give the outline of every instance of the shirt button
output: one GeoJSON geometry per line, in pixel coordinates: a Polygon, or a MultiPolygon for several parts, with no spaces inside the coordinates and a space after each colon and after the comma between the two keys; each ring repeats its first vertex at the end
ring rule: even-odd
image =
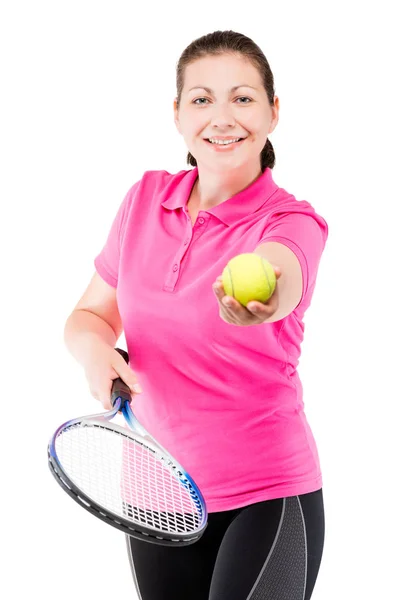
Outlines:
{"type": "Polygon", "coordinates": [[[202,224],[205,222],[205,219],[201,217],[200,219],[199,217],[199,223],[202,224]]]}
{"type": "Polygon", "coordinates": [[[186,241],[185,239],[184,246],[185,246],[189,243],[189,239],[187,239],[186,241]]]}
{"type": "Polygon", "coordinates": [[[173,271],[176,272],[178,270],[178,266],[176,263],[173,267],[173,271]]]}

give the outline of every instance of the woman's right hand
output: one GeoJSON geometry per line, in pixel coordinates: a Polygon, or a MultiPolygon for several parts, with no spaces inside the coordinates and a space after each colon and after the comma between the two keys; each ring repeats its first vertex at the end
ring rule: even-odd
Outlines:
{"type": "Polygon", "coordinates": [[[106,410],[111,410],[111,391],[113,380],[120,377],[131,390],[132,395],[140,394],[142,391],[135,374],[125,361],[123,357],[112,347],[100,341],[96,341],[90,354],[90,357],[84,366],[85,375],[89,385],[90,392],[94,398],[100,401],[106,410]]]}

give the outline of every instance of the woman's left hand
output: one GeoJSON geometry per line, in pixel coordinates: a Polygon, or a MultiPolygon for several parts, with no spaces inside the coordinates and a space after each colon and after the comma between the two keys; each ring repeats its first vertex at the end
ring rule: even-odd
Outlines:
{"type": "MultiPolygon", "coordinates": [[[[240,326],[245,326],[261,324],[270,318],[278,310],[279,300],[278,286],[276,286],[275,291],[266,303],[255,301],[251,301],[245,307],[234,298],[225,294],[222,282],[222,276],[218,276],[213,285],[213,290],[218,300],[220,311],[220,316],[223,321],[240,326]]],[[[279,268],[274,266],[276,276],[277,281],[282,274],[279,268]]]]}

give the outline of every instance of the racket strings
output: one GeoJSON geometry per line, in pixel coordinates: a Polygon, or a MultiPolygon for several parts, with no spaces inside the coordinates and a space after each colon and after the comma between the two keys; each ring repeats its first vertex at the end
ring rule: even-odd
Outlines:
{"type": "Polygon", "coordinates": [[[124,503],[124,515],[144,525],[151,523],[153,527],[163,531],[169,532],[174,531],[184,533],[190,531],[195,531],[198,527],[200,523],[199,518],[188,514],[182,515],[178,515],[171,513],[162,513],[147,511],[124,503]]]}
{"type": "Polygon", "coordinates": [[[89,498],[104,509],[127,520],[153,529],[172,533],[177,532],[189,533],[195,531],[200,527],[203,515],[200,500],[190,483],[173,462],[165,458],[143,440],[97,424],[88,422],[75,424],[62,431],[56,439],[56,451],[62,468],[70,480],[89,498]]]}

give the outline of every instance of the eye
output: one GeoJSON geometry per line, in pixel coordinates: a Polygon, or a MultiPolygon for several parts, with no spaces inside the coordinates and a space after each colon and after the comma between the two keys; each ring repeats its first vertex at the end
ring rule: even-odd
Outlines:
{"type": "Polygon", "coordinates": [[[247,104],[253,101],[250,98],[246,97],[240,97],[235,100],[248,100],[248,102],[241,102],[239,103],[247,104]]]}
{"type": "Polygon", "coordinates": [[[204,105],[204,103],[202,102],[198,104],[198,100],[206,100],[208,103],[208,99],[207,98],[201,97],[202,98],[198,98],[193,101],[193,104],[202,105],[204,105]]]}

